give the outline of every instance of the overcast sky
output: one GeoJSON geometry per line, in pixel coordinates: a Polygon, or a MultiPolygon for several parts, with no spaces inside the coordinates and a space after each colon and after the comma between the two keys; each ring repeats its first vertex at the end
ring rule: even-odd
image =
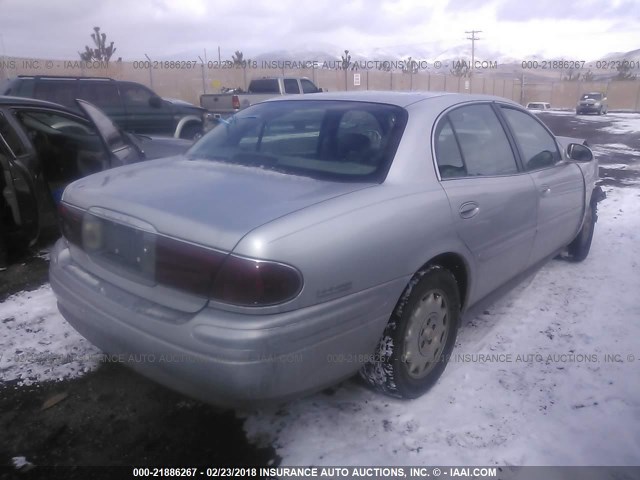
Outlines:
{"type": "Polygon", "coordinates": [[[612,52],[624,52],[640,48],[640,0],[448,0],[439,1],[412,0],[357,0],[353,1],[327,0],[142,0],[55,0],[0,0],[0,55],[46,58],[77,59],[79,51],[92,42],[90,36],[93,26],[100,26],[117,48],[114,58],[121,56],[125,60],[144,59],[145,53],[154,58],[198,59],[192,57],[207,51],[209,58],[217,57],[217,47],[221,46],[223,58],[229,58],[235,50],[242,50],[246,59],[273,50],[320,50],[338,55],[346,48],[355,53],[374,56],[380,52],[376,48],[414,57],[435,56],[449,49],[460,51],[470,46],[465,30],[482,30],[476,51],[479,57],[487,59],[498,54],[519,59],[535,55],[576,60],[594,60],[612,52]]]}

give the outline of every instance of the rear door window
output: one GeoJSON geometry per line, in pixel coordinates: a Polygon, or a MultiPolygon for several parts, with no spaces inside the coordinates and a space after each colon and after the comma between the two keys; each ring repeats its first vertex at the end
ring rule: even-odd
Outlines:
{"type": "Polygon", "coordinates": [[[78,98],[84,99],[101,108],[109,107],[113,107],[119,104],[120,100],[117,88],[115,84],[107,82],[86,81],[84,82],[80,82],[78,89],[78,98]]]}
{"type": "Polygon", "coordinates": [[[48,79],[44,80],[37,80],[34,90],[34,98],[45,100],[63,105],[77,110],[77,106],[75,103],[75,98],[77,98],[77,82],[75,79],[55,80],[48,79]]]}
{"type": "Polygon", "coordinates": [[[290,94],[299,94],[300,90],[296,79],[284,79],[284,83],[285,93],[290,94]]]}

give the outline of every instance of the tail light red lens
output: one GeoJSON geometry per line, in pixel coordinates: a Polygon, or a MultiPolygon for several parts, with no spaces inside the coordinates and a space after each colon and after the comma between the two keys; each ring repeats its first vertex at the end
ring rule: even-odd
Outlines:
{"type": "Polygon", "coordinates": [[[58,205],[58,212],[61,231],[63,236],[70,242],[76,245],[82,246],[82,228],[83,210],[73,207],[65,203],[61,202],[58,205]]]}
{"type": "Polygon", "coordinates": [[[227,303],[246,306],[264,306],[282,303],[295,297],[302,287],[302,278],[300,274],[295,268],[281,263],[251,259],[230,255],[224,263],[215,280],[211,296],[216,300],[227,303]]]}
{"type": "Polygon", "coordinates": [[[240,103],[238,95],[233,95],[232,98],[232,108],[238,110],[240,109],[240,103]]]}
{"type": "Polygon", "coordinates": [[[176,239],[162,236],[156,236],[155,252],[156,256],[155,271],[155,278],[158,283],[169,286],[202,296],[208,296],[213,282],[217,273],[228,254],[181,241],[176,239]]]}

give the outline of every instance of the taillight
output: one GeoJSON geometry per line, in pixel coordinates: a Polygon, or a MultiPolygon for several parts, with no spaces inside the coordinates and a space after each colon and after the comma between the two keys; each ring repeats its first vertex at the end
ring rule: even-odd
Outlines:
{"type": "Polygon", "coordinates": [[[238,95],[232,95],[232,108],[238,110],[240,109],[240,103],[238,95]]]}
{"type": "Polygon", "coordinates": [[[61,231],[63,236],[70,242],[81,247],[82,243],[82,228],[83,210],[69,205],[61,201],[58,205],[58,212],[61,231]]]}
{"type": "Polygon", "coordinates": [[[291,299],[297,295],[302,287],[302,279],[300,274],[295,268],[281,263],[251,259],[230,255],[225,261],[214,282],[211,297],[216,300],[226,303],[245,306],[263,306],[281,303],[291,299]]]}
{"type": "Polygon", "coordinates": [[[208,296],[215,277],[227,254],[164,236],[157,236],[155,247],[156,260],[155,265],[155,278],[158,283],[169,286],[203,296],[208,296]]]}

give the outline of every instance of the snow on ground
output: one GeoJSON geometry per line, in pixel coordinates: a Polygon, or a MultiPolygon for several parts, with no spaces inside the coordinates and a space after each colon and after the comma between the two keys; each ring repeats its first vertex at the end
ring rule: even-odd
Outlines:
{"type": "Polygon", "coordinates": [[[63,318],[58,311],[55,297],[49,286],[45,285],[37,290],[29,292],[22,292],[8,298],[0,306],[0,381],[18,380],[19,384],[28,385],[35,382],[76,377],[97,367],[101,357],[100,351],[77,333],[63,318]]]}
{"type": "Polygon", "coordinates": [[[640,188],[608,189],[608,199],[602,201],[591,255],[580,265],[555,259],[461,329],[452,361],[435,387],[421,398],[407,402],[378,395],[353,381],[345,382],[333,395],[321,394],[247,416],[244,426],[251,440],[273,442],[285,465],[511,464],[516,465],[640,465],[640,202],[640,188]]]}

